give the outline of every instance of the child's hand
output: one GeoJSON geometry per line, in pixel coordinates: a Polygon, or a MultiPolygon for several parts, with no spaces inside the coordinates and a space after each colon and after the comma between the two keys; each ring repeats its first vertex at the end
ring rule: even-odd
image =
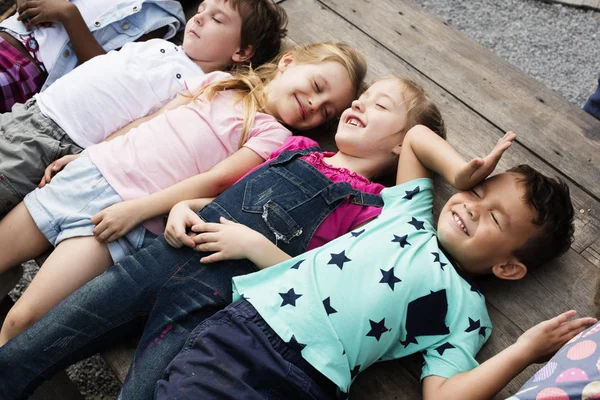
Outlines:
{"type": "Polygon", "coordinates": [[[187,229],[197,224],[203,223],[203,221],[189,206],[185,200],[184,202],[177,203],[170,211],[164,235],[167,243],[174,248],[179,248],[186,246],[193,248],[197,245],[191,238],[197,234],[188,234],[187,229]]]}
{"type": "Polygon", "coordinates": [[[41,180],[38,186],[39,188],[43,187],[51,181],[52,177],[62,170],[67,164],[76,159],[81,155],[77,154],[75,155],[66,155],[61,158],[56,160],[49,165],[45,170],[44,175],[41,180]]]}
{"type": "Polygon", "coordinates": [[[214,253],[199,260],[204,263],[210,263],[225,260],[252,258],[253,253],[260,252],[261,245],[265,240],[270,247],[271,242],[258,232],[246,226],[220,217],[220,224],[203,222],[192,227],[193,232],[199,233],[192,240],[197,244],[195,248],[198,251],[208,251],[214,253]]]}
{"type": "Polygon", "coordinates": [[[76,6],[68,0],[25,0],[23,1],[19,1],[17,9],[19,15],[17,19],[25,24],[28,29],[47,23],[55,22],[59,22],[63,23],[68,18],[70,14],[76,6]]]}
{"type": "Polygon", "coordinates": [[[515,132],[507,132],[497,143],[494,148],[486,157],[473,159],[462,167],[456,174],[455,179],[454,187],[460,190],[469,190],[488,177],[494,170],[502,155],[511,145],[516,136],[515,132]]]}
{"type": "Polygon", "coordinates": [[[93,231],[94,234],[99,241],[108,243],[116,240],[127,234],[142,222],[139,218],[138,208],[135,201],[123,201],[125,202],[115,204],[103,210],[91,218],[91,222],[96,226],[93,231]]]}
{"type": "Polygon", "coordinates": [[[525,354],[531,362],[543,362],[548,360],[557,350],[574,337],[581,332],[597,322],[596,318],[581,318],[570,321],[568,319],[578,314],[573,309],[554,318],[540,323],[523,333],[516,342],[516,346],[521,346],[525,354]]]}

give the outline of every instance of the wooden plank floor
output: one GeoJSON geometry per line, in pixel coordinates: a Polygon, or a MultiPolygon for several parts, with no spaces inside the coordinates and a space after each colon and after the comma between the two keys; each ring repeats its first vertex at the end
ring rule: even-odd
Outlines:
{"type": "MultiPolygon", "coordinates": [[[[561,177],[569,184],[577,213],[576,239],[567,255],[557,262],[531,274],[521,282],[499,282],[493,279],[482,280],[495,329],[489,341],[478,356],[479,360],[487,359],[514,341],[522,332],[538,322],[573,307],[585,315],[590,312],[600,244],[600,223],[598,218],[600,191],[600,123],[550,90],[465,36],[453,30],[423,10],[411,0],[283,0],[282,5],[290,15],[289,38],[295,42],[308,42],[324,40],[344,40],[359,49],[369,60],[369,78],[392,74],[406,76],[422,84],[442,109],[449,131],[449,141],[467,158],[484,154],[506,130],[515,130],[519,135],[517,142],[505,156],[499,168],[503,169],[519,163],[528,163],[548,174],[561,177]]],[[[353,387],[352,397],[362,399],[420,399],[420,359],[416,358],[378,365],[362,374],[353,387]]],[[[504,398],[515,392],[537,368],[530,367],[507,387],[497,398],[504,398]]],[[[440,207],[451,194],[451,189],[442,182],[437,182],[436,209],[440,207]]]]}

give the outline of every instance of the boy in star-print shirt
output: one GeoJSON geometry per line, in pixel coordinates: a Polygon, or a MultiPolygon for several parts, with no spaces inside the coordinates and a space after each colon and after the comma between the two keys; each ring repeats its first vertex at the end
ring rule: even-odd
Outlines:
{"type": "Polygon", "coordinates": [[[569,249],[572,232],[572,208],[565,184],[541,175],[528,166],[520,166],[485,180],[517,135],[508,132],[487,157],[467,162],[446,142],[421,125],[407,132],[402,146],[396,187],[383,190],[384,209],[377,219],[325,245],[292,259],[257,237],[249,228],[227,221],[210,229],[211,241],[221,241],[214,233],[237,238],[236,257],[244,256],[266,270],[232,279],[235,303],[198,326],[157,385],[157,400],[185,391],[185,398],[223,398],[234,393],[245,396],[277,394],[285,398],[346,398],[353,378],[373,363],[422,352],[425,362],[422,373],[424,399],[482,399],[491,397],[527,365],[552,352],[596,320],[586,317],[568,322],[572,311],[531,328],[512,346],[479,366],[474,357],[492,331],[483,295],[469,277],[492,273],[502,279],[521,279],[529,266],[546,261],[569,249]],[[440,213],[437,233],[433,225],[433,170],[462,191],[450,198],[440,213]],[[270,377],[264,381],[253,374],[270,377]]]}

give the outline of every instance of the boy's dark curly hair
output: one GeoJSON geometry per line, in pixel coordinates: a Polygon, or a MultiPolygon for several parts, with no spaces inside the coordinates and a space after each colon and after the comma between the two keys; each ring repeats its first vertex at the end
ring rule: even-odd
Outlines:
{"type": "Polygon", "coordinates": [[[574,213],[569,192],[569,187],[561,180],[545,176],[528,165],[520,165],[506,171],[518,174],[522,177],[518,181],[525,186],[524,201],[536,210],[538,216],[532,222],[542,228],[541,232],[528,240],[523,246],[515,251],[514,255],[529,268],[537,267],[566,252],[569,248],[573,240],[574,227],[573,223],[574,213]]]}
{"type": "Polygon", "coordinates": [[[241,36],[241,48],[246,48],[251,45],[254,53],[249,61],[255,68],[272,59],[280,52],[282,44],[282,39],[286,36],[287,32],[286,28],[288,20],[285,10],[271,0],[229,0],[234,9],[238,11],[242,19],[241,36]]]}

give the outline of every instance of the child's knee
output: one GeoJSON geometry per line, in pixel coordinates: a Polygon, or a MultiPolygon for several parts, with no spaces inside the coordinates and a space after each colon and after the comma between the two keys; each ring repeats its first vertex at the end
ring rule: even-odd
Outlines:
{"type": "Polygon", "coordinates": [[[19,307],[17,303],[9,312],[4,321],[1,332],[3,339],[9,339],[14,337],[23,332],[37,320],[34,312],[29,307],[19,307]]]}

